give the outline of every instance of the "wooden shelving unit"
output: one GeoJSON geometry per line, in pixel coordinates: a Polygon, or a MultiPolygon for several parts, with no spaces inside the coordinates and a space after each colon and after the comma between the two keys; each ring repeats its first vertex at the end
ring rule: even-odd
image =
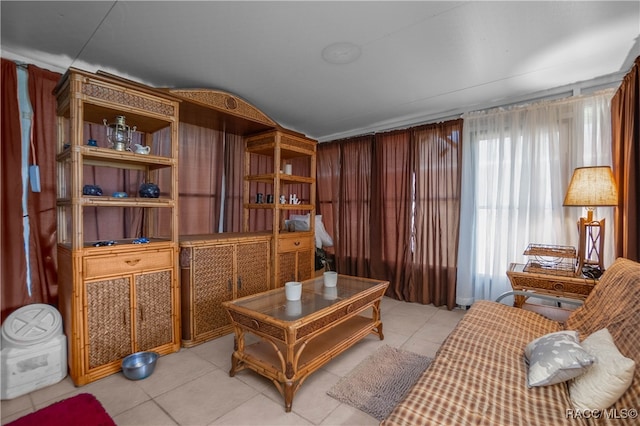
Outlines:
{"type": "Polygon", "coordinates": [[[275,130],[249,136],[245,140],[244,222],[244,232],[251,231],[251,215],[260,210],[267,210],[271,212],[270,230],[273,234],[273,244],[272,255],[274,261],[272,288],[279,287],[288,281],[301,281],[312,277],[314,272],[315,249],[314,240],[315,207],[316,189],[315,185],[316,167],[316,150],[317,142],[302,135],[281,130],[275,130]],[[287,229],[286,223],[295,213],[308,215],[309,229],[303,231],[287,229]],[[309,199],[301,199],[299,204],[289,204],[289,199],[294,187],[305,189],[309,199]],[[270,170],[253,174],[254,163],[265,156],[270,170]],[[257,202],[257,195],[259,191],[257,183],[266,188],[263,198],[269,194],[273,196],[273,202],[257,202]],[[284,173],[286,164],[292,163],[302,165],[297,169],[292,164],[293,174],[284,173]],[[296,174],[297,170],[307,170],[304,174],[296,174]],[[285,203],[279,202],[282,195],[285,199],[285,203]]]}
{"type": "MultiPolygon", "coordinates": [[[[273,259],[271,255],[273,237],[271,232],[222,232],[193,235],[180,233],[180,269],[182,320],[182,346],[191,347],[229,333],[233,330],[228,317],[222,306],[222,302],[268,290],[271,285],[273,259]]],[[[266,115],[242,99],[230,93],[208,89],[170,89],[169,93],[181,99],[180,112],[180,122],[199,127],[223,132],[228,135],[244,137],[253,134],[275,129],[278,125],[266,115]]],[[[179,142],[188,145],[194,142],[186,137],[179,142]]]]}
{"type": "Polygon", "coordinates": [[[95,74],[71,68],[62,78],[55,91],[58,104],[58,176],[57,193],[59,289],[59,304],[68,341],[69,372],[76,385],[83,385],[120,370],[122,357],[138,351],[151,350],[164,354],[178,351],[180,341],[180,315],[177,258],[178,239],[177,208],[178,149],[177,145],[179,102],[175,97],[148,87],[106,74],[95,74]],[[124,114],[128,122],[136,126],[136,140],[152,148],[150,155],[144,155],[109,148],[105,137],[96,137],[88,128],[99,129],[105,119],[110,120],[124,114]],[[127,176],[122,182],[110,179],[103,184],[116,186],[116,191],[128,192],[128,197],[120,198],[107,194],[100,196],[83,195],[83,186],[94,183],[95,170],[106,176],[110,173],[127,176]],[[125,181],[134,175],[142,182],[157,182],[161,175],[172,185],[163,189],[160,198],[143,198],[130,188],[134,183],[125,181]],[[162,130],[168,139],[168,148],[161,152],[154,144],[162,130]],[[106,218],[116,218],[127,226],[105,226],[106,218]],[[128,225],[133,211],[140,218],[137,226],[128,225]],[[85,145],[90,136],[99,139],[97,147],[85,145]],[[87,228],[89,213],[96,218],[91,230],[87,228]]]}

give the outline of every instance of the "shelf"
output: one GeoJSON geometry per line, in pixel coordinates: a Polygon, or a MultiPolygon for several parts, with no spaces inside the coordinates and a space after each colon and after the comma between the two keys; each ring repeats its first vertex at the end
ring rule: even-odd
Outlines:
{"type": "MultiPolygon", "coordinates": [[[[174,244],[172,240],[160,238],[149,238],[150,243],[139,244],[135,244],[131,241],[135,240],[133,238],[129,239],[115,239],[116,244],[109,246],[95,246],[93,245],[96,241],[85,242],[83,246],[86,251],[88,248],[88,253],[97,254],[95,253],[104,254],[110,254],[115,252],[124,251],[141,248],[146,248],[150,247],[159,249],[169,247],[174,244]]],[[[69,243],[58,243],[59,246],[64,247],[70,250],[72,245],[69,243]]]]}
{"type": "Polygon", "coordinates": [[[269,174],[251,175],[245,176],[245,180],[252,182],[256,182],[269,184],[273,185],[274,183],[275,175],[273,173],[269,174]]]}
{"type": "Polygon", "coordinates": [[[277,175],[273,174],[265,174],[244,176],[246,180],[252,182],[257,182],[269,184],[274,184],[274,179],[279,178],[281,183],[286,184],[311,184],[315,183],[315,179],[311,177],[291,175],[280,173],[276,176],[277,175]]]}
{"type": "Polygon", "coordinates": [[[315,236],[314,235],[314,231],[307,230],[303,231],[295,231],[281,230],[278,235],[278,238],[294,238],[302,236],[311,237],[315,236]]]}
{"type": "MultiPolygon", "coordinates": [[[[295,148],[289,147],[287,148],[280,148],[280,158],[284,160],[289,160],[295,158],[303,157],[307,157],[315,153],[307,148],[302,147],[300,148],[295,148]]],[[[254,154],[269,156],[273,156],[273,144],[269,145],[262,145],[258,147],[253,148],[249,148],[248,152],[254,154]]]]}
{"type": "Polygon", "coordinates": [[[311,204],[280,204],[280,209],[283,210],[312,210],[316,207],[315,206],[311,204]]]}
{"type": "MultiPolygon", "coordinates": [[[[300,349],[300,345],[306,345],[305,349],[299,355],[297,371],[307,368],[310,363],[324,364],[328,360],[336,356],[338,352],[344,350],[346,342],[353,343],[371,332],[375,324],[373,319],[358,315],[348,319],[322,333],[321,338],[307,340],[296,343],[296,352],[300,349]],[[319,363],[318,359],[324,354],[324,361],[319,363]],[[333,357],[326,357],[326,353],[332,353],[333,357]]],[[[270,368],[283,364],[274,349],[274,345],[282,353],[287,354],[285,345],[277,341],[268,343],[263,339],[245,346],[245,354],[252,361],[258,365],[262,364],[270,368]]],[[[248,328],[248,332],[253,331],[248,328]]]]}
{"type": "Polygon", "coordinates": [[[524,268],[523,267],[524,272],[545,274],[549,275],[564,276],[570,277],[575,275],[575,269],[573,264],[567,263],[549,263],[534,261],[529,260],[527,263],[524,268]]]}
{"type": "Polygon", "coordinates": [[[527,262],[524,268],[525,272],[569,277],[575,275],[576,248],[569,246],[540,244],[530,243],[523,254],[533,258],[527,262]]]}
{"type": "MultiPolygon", "coordinates": [[[[314,206],[310,204],[276,204],[280,210],[313,210],[314,206]]],[[[275,209],[276,203],[250,203],[244,205],[245,208],[254,209],[275,209]]]]}
{"type": "MultiPolygon", "coordinates": [[[[106,196],[95,197],[87,196],[82,196],[77,203],[89,207],[123,207],[132,208],[137,207],[160,208],[168,208],[175,207],[175,201],[167,198],[153,198],[131,197],[122,198],[106,196]]],[[[71,199],[57,199],[57,206],[61,207],[74,205],[73,204],[71,199]]]]}
{"type": "MultiPolygon", "coordinates": [[[[301,157],[315,156],[316,142],[305,139],[303,135],[291,136],[282,133],[280,145],[280,158],[286,160],[301,157]]],[[[276,144],[276,142],[271,134],[265,133],[262,137],[259,135],[252,137],[247,143],[246,147],[247,153],[269,156],[273,156],[276,144]]]]}
{"type": "Polygon", "coordinates": [[[292,175],[280,174],[280,179],[281,183],[288,184],[313,184],[315,183],[315,179],[311,177],[299,176],[292,175]]]}
{"type": "Polygon", "coordinates": [[[271,210],[275,209],[275,203],[250,203],[244,205],[245,208],[254,209],[271,209],[271,210]]]}
{"type": "Polygon", "coordinates": [[[137,154],[129,151],[122,152],[107,148],[83,146],[76,146],[78,147],[69,148],[57,155],[57,161],[61,162],[71,158],[71,152],[81,152],[85,165],[143,170],[151,170],[172,167],[176,163],[175,159],[161,156],[137,154]]]}
{"type": "Polygon", "coordinates": [[[100,251],[102,253],[108,253],[116,251],[121,251],[117,249],[137,249],[143,247],[154,247],[157,245],[167,246],[173,243],[170,239],[154,238],[148,238],[150,243],[137,244],[133,243],[134,239],[122,239],[114,240],[116,244],[109,246],[96,246],[92,245],[97,242],[86,242],[84,245],[85,248],[89,248],[92,250],[100,251]]]}
{"type": "Polygon", "coordinates": [[[82,196],[80,203],[89,206],[120,207],[175,207],[175,200],[164,198],[153,198],[131,197],[122,198],[107,196],[94,197],[88,196],[82,196]]]}
{"type": "Polygon", "coordinates": [[[524,253],[524,255],[533,256],[555,257],[558,258],[576,258],[576,251],[575,247],[567,246],[554,245],[534,244],[529,244],[524,253]]]}

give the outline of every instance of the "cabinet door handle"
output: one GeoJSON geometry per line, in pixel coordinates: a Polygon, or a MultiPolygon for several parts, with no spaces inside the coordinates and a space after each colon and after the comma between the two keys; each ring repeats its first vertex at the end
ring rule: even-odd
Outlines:
{"type": "Polygon", "coordinates": [[[141,306],[139,307],[140,315],[140,320],[143,321],[144,321],[143,307],[141,306]]]}
{"type": "Polygon", "coordinates": [[[125,261],[128,265],[133,266],[137,265],[140,261],[141,259],[137,258],[139,259],[127,260],[125,261]]]}
{"type": "Polygon", "coordinates": [[[299,243],[301,242],[298,241],[294,242],[295,247],[296,246],[299,246],[301,244],[299,243]]]}
{"type": "Polygon", "coordinates": [[[126,316],[126,309],[123,309],[123,325],[127,326],[125,325],[127,325],[126,316]]]}
{"type": "Polygon", "coordinates": [[[232,280],[230,277],[228,280],[228,291],[232,292],[230,291],[232,291],[232,280]]]}
{"type": "Polygon", "coordinates": [[[239,275],[237,280],[238,288],[238,289],[242,289],[242,280],[240,276],[239,275]]]}

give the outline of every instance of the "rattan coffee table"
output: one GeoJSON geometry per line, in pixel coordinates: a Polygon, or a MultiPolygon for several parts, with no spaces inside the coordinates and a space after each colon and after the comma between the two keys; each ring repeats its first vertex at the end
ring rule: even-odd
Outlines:
{"type": "Polygon", "coordinates": [[[241,370],[248,368],[271,380],[284,398],[286,411],[290,413],[295,392],[308,376],[332,359],[371,333],[376,334],[383,340],[382,324],[380,314],[380,303],[389,282],[339,275],[337,286],[332,288],[324,287],[322,276],[303,282],[301,301],[294,302],[286,301],[284,287],[223,303],[230,316],[235,335],[234,349],[230,376],[241,370]],[[259,337],[256,343],[245,344],[245,337],[248,332],[259,337]]]}

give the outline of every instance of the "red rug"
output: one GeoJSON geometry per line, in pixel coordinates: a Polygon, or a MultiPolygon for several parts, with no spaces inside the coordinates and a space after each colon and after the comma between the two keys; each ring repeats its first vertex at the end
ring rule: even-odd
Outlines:
{"type": "Polygon", "coordinates": [[[97,399],[92,395],[87,393],[83,393],[56,403],[20,418],[6,425],[7,426],[112,426],[116,425],[97,399]]]}

